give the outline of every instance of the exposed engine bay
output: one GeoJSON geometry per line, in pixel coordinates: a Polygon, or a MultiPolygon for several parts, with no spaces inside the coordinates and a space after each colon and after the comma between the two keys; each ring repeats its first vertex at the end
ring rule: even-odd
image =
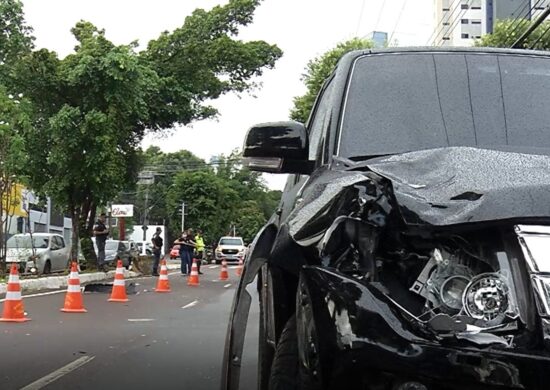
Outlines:
{"type": "Polygon", "coordinates": [[[517,329],[518,310],[514,284],[511,274],[509,260],[497,233],[481,232],[466,235],[450,234],[431,239],[411,236],[379,236],[376,243],[360,242],[377,235],[368,225],[356,218],[338,218],[327,233],[322,253],[324,265],[335,267],[339,270],[378,287],[409,321],[426,326],[432,332],[441,336],[447,333],[476,333],[485,332],[500,333],[517,329]],[[347,249],[342,249],[342,240],[348,241],[347,249]]]}

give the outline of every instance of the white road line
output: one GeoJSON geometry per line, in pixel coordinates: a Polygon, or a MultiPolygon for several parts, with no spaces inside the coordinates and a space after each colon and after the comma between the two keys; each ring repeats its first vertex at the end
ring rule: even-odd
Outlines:
{"type": "Polygon", "coordinates": [[[155,321],[155,319],[145,318],[141,318],[139,319],[128,319],[129,322],[148,322],[155,321]]]}
{"type": "MultiPolygon", "coordinates": [[[[62,289],[62,290],[51,291],[51,292],[40,293],[25,295],[22,296],[23,299],[50,295],[62,293],[67,291],[66,289],[62,289]]],[[[0,299],[0,303],[5,301],[5,299],[0,299]]]]}
{"type": "Polygon", "coordinates": [[[68,374],[89,362],[94,359],[94,356],[83,356],[78,359],[51,373],[22,388],[19,390],[36,390],[41,389],[45,387],[49,384],[64,376],[68,374]]]}
{"type": "Polygon", "coordinates": [[[198,302],[198,300],[196,300],[184,306],[182,306],[182,310],[183,309],[189,308],[195,306],[198,302]]]}
{"type": "Polygon", "coordinates": [[[214,266],[210,266],[207,268],[211,269],[215,269],[219,268],[219,265],[212,265],[214,266]]]}
{"type": "Polygon", "coordinates": [[[231,284],[228,284],[224,285],[224,288],[227,288],[231,286],[231,284]]]}

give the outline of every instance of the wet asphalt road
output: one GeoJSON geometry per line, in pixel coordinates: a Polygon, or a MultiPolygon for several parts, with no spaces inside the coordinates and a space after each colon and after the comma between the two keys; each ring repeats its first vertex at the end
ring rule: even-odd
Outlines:
{"type": "MultiPolygon", "coordinates": [[[[186,279],[177,273],[170,275],[171,293],[163,294],[152,292],[157,280],[150,277],[130,280],[136,283],[137,294],[129,295],[130,303],[107,303],[110,293],[84,293],[85,314],[71,314],[59,312],[64,300],[64,293],[28,298],[24,299],[25,309],[32,321],[21,324],[0,323],[0,389],[19,389],[41,379],[41,389],[218,389],[227,322],[237,281],[234,269],[230,269],[230,280],[226,282],[217,281],[219,270],[204,265],[199,287],[186,286],[186,279]],[[45,385],[48,375],[62,369],[61,376],[52,383],[45,385]]],[[[241,389],[254,389],[256,384],[257,328],[257,305],[253,305],[243,359],[241,389]]]]}

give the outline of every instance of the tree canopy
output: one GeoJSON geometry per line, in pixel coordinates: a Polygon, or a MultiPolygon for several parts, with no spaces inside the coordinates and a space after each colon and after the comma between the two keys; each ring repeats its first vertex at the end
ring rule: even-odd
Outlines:
{"type": "MultiPolygon", "coordinates": [[[[517,40],[531,25],[532,21],[523,19],[509,19],[505,20],[500,20],[496,22],[492,33],[484,35],[480,39],[476,41],[476,46],[499,47],[511,47],[517,40]]],[[[529,48],[541,50],[550,50],[550,21],[544,22],[533,31],[523,44],[523,48],[529,48]]]]}
{"type": "Polygon", "coordinates": [[[348,52],[355,50],[371,48],[374,47],[372,41],[359,38],[354,38],[350,40],[339,44],[333,49],[316,58],[310,60],[306,66],[302,79],[307,89],[306,93],[293,99],[294,106],[291,110],[290,115],[291,119],[304,123],[307,121],[316,98],[324,82],[331,74],[341,57],[348,52]]]}
{"type": "Polygon", "coordinates": [[[33,51],[31,29],[25,26],[20,2],[13,0],[0,0],[0,10],[9,6],[13,12],[10,17],[17,26],[3,26],[11,31],[1,36],[10,38],[3,57],[16,62],[10,68],[9,92],[22,93],[31,103],[32,127],[23,133],[28,161],[26,174],[33,189],[41,194],[50,196],[56,204],[63,204],[73,219],[73,257],[75,253],[80,232],[90,235],[96,207],[104,205],[124,188],[135,182],[139,164],[139,145],[146,131],[158,131],[216,115],[216,111],[207,102],[229,92],[243,92],[255,85],[256,79],[266,69],[272,68],[282,53],[279,48],[262,41],[244,42],[237,39],[238,29],[251,23],[254,12],[260,1],[250,0],[232,0],[209,11],[197,9],[187,18],[182,26],[172,32],[162,33],[158,39],[149,42],[146,50],[138,52],[136,42],[117,46],[106,38],[104,31],[86,21],[79,21],[71,31],[78,42],[73,53],[62,59],[47,49],[33,51]]]}

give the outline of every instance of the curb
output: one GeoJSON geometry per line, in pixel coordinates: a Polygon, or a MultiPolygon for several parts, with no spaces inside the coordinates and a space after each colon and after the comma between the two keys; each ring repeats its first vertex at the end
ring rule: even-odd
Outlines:
{"type": "MultiPolygon", "coordinates": [[[[21,290],[25,292],[45,290],[55,290],[67,287],[69,275],[64,275],[62,276],[52,276],[33,279],[21,279],[20,282],[21,290]]],[[[102,281],[114,278],[115,272],[114,270],[107,273],[103,272],[85,273],[79,274],[80,284],[83,285],[89,283],[102,281]]],[[[124,269],[124,278],[133,278],[145,275],[138,273],[124,269]]],[[[0,283],[0,294],[5,294],[7,289],[7,283],[0,283]]],[[[167,266],[168,270],[179,269],[179,264],[168,264],[167,266]]]]}

